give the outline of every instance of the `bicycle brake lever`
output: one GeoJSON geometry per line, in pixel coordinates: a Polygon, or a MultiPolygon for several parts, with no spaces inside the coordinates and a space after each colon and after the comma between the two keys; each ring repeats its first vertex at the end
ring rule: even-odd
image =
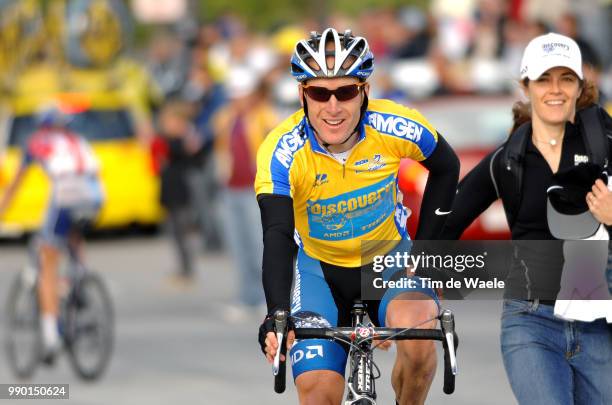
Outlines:
{"type": "Polygon", "coordinates": [[[282,346],[284,343],[284,337],[287,324],[287,319],[288,315],[287,311],[281,310],[275,312],[274,317],[276,335],[279,346],[274,358],[273,367],[273,375],[276,376],[278,375],[280,367],[280,358],[282,346]]]}
{"type": "Polygon", "coordinates": [[[443,310],[443,311],[440,317],[442,331],[445,337],[450,359],[452,373],[455,375],[457,374],[457,363],[455,349],[455,330],[454,332],[455,327],[454,316],[450,310],[443,310]]]}

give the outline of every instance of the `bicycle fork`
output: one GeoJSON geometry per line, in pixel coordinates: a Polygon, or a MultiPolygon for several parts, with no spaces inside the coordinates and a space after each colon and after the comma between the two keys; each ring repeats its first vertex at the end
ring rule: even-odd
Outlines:
{"type": "Polygon", "coordinates": [[[344,405],[376,405],[375,382],[373,376],[371,353],[372,337],[374,333],[372,326],[364,326],[363,321],[366,313],[365,306],[361,303],[357,303],[352,310],[353,320],[353,325],[356,331],[351,339],[356,347],[352,347],[350,351],[350,374],[347,382],[348,392],[344,405]]]}

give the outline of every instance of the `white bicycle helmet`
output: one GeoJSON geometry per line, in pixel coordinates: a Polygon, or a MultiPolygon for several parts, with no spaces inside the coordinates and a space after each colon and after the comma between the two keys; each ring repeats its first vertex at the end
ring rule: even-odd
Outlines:
{"type": "Polygon", "coordinates": [[[312,31],[309,40],[301,40],[297,43],[291,59],[291,71],[294,78],[299,82],[318,77],[328,78],[352,76],[364,80],[370,76],[373,70],[374,57],[365,38],[352,35],[351,30],[347,30],[341,35],[333,28],[327,28],[322,34],[312,31]],[[332,67],[328,67],[327,60],[330,55],[334,57],[332,67]],[[333,43],[333,48],[326,44],[333,43]]]}

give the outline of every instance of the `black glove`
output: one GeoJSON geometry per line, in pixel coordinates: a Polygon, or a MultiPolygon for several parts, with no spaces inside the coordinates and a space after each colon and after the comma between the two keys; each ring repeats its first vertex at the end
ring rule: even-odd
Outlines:
{"type": "MultiPolygon", "coordinates": [[[[276,333],[275,326],[274,311],[265,316],[263,321],[259,328],[258,339],[262,351],[265,355],[265,350],[266,346],[265,341],[267,333],[270,332],[276,333]]],[[[287,320],[287,332],[294,329],[294,324],[290,316],[287,320]]]]}
{"type": "Polygon", "coordinates": [[[265,355],[265,350],[266,346],[265,342],[266,336],[268,332],[275,332],[274,323],[274,316],[268,313],[264,319],[263,323],[259,326],[258,340],[262,351],[265,355]]]}

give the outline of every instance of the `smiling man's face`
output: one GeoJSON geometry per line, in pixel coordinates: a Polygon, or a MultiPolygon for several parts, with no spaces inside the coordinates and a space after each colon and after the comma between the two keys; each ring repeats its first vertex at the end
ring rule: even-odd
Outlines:
{"type": "MultiPolygon", "coordinates": [[[[361,106],[364,100],[364,91],[367,96],[369,89],[369,84],[363,84],[354,98],[346,101],[339,101],[334,94],[328,100],[323,102],[312,99],[306,91],[305,95],[307,104],[308,118],[320,141],[329,145],[328,149],[332,152],[340,152],[350,149],[356,142],[358,137],[351,138],[349,142],[343,143],[352,133],[358,124],[361,113],[361,106]]],[[[344,86],[361,84],[356,77],[341,77],[339,78],[316,78],[307,81],[306,86],[314,86],[334,90],[344,86]]],[[[300,100],[304,100],[305,88],[299,85],[300,100]]]]}

